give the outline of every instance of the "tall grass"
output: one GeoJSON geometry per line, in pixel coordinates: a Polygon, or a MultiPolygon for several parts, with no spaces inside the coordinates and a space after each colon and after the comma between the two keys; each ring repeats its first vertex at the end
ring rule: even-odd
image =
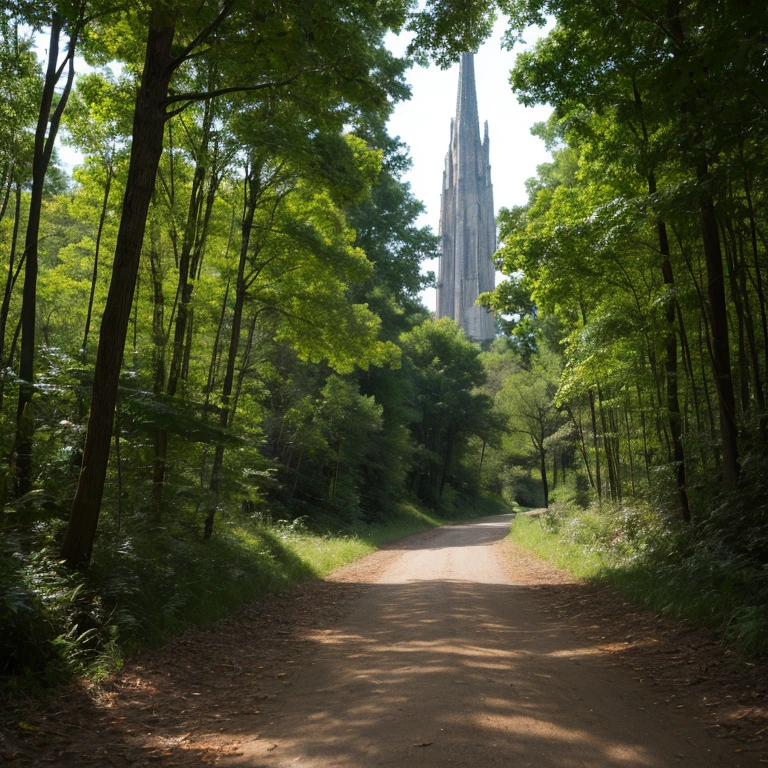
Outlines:
{"type": "MultiPolygon", "coordinates": [[[[140,646],[156,646],[188,628],[207,625],[233,612],[241,604],[327,573],[357,559],[396,539],[449,522],[408,503],[401,503],[390,521],[369,525],[359,524],[344,533],[311,531],[299,520],[268,523],[241,515],[221,519],[215,538],[207,542],[183,529],[132,526],[129,532],[100,541],[87,573],[69,572],[56,558],[57,525],[50,525],[41,540],[15,547],[15,555],[0,557],[0,582],[4,588],[0,603],[0,684],[27,688],[60,682],[74,674],[99,677],[120,666],[124,658],[140,646]]],[[[465,516],[490,513],[498,507],[485,505],[467,510],[465,516]]]]}
{"type": "Polygon", "coordinates": [[[696,529],[683,529],[673,525],[647,506],[635,502],[631,505],[595,504],[584,510],[570,504],[556,504],[541,518],[517,516],[509,533],[513,540],[548,561],[588,581],[609,585],[625,598],[660,613],[687,619],[695,624],[716,630],[747,654],[758,656],[768,655],[768,570],[760,561],[729,549],[696,529]]]}

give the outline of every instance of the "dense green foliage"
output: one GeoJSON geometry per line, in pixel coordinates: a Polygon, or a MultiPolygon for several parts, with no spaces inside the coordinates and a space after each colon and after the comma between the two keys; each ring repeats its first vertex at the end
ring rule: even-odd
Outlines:
{"type": "Polygon", "coordinates": [[[569,503],[548,519],[549,532],[568,543],[577,568],[600,573],[647,603],[721,627],[752,651],[766,652],[768,535],[766,498],[768,471],[768,307],[764,282],[768,271],[766,131],[765,5],[739,2],[681,2],[607,3],[591,0],[522,0],[511,4],[513,34],[551,14],[556,24],[531,50],[520,55],[511,74],[511,86],[525,104],[548,103],[555,109],[549,122],[535,129],[554,154],[528,184],[529,203],[501,213],[500,265],[510,279],[485,299],[505,316],[514,352],[507,376],[495,395],[512,428],[490,465],[509,462],[515,451],[526,453],[530,474],[544,489],[537,499],[528,494],[526,504],[545,505],[548,498],[569,503]]]}
{"type": "MultiPolygon", "coordinates": [[[[239,601],[327,568],[306,554],[323,535],[322,558],[337,547],[335,536],[399,525],[407,502],[455,519],[486,493],[527,506],[569,505],[550,519],[553,535],[570,531],[615,573],[643,575],[657,608],[666,587],[674,611],[729,628],[750,650],[765,650],[754,638],[768,628],[766,490],[768,438],[768,247],[766,137],[765,9],[758,3],[566,0],[484,0],[474,3],[348,0],[137,3],[120,6],[95,0],[11,3],[0,12],[0,410],[1,674],[50,680],[227,610],[239,601]],[[517,60],[510,82],[523,103],[550,103],[553,119],[535,129],[554,154],[528,186],[528,204],[501,212],[498,264],[509,278],[483,301],[496,310],[504,333],[482,352],[450,320],[433,321],[419,300],[422,261],[436,255],[437,237],[416,222],[422,208],[401,178],[409,163],[405,147],[384,129],[393,104],[407,97],[406,68],[383,44],[387,30],[414,30],[411,54],[445,64],[486,37],[499,10],[511,16],[510,43],[529,25],[555,17],[550,33],[517,60]],[[57,160],[57,141],[72,146],[82,158],[69,178],[57,160]],[[737,608],[702,614],[690,606],[729,601],[737,608]],[[92,71],[74,76],[81,55],[92,71]]],[[[358,540],[343,539],[340,561],[366,550],[358,540]]]]}
{"type": "Polygon", "coordinates": [[[383,128],[394,104],[409,94],[403,78],[409,62],[393,57],[383,45],[384,34],[407,23],[409,2],[166,3],[111,4],[87,0],[49,4],[13,3],[0,12],[0,257],[5,281],[0,319],[0,495],[3,541],[0,556],[0,676],[43,681],[117,660],[136,643],[156,641],[191,624],[212,620],[241,601],[319,573],[370,550],[371,543],[435,523],[412,505],[424,505],[443,518],[469,514],[481,496],[464,463],[466,443],[484,429],[491,403],[477,389],[484,377],[479,350],[449,321],[433,322],[418,297],[432,278],[421,274],[421,262],[436,254],[436,235],[415,222],[423,209],[401,177],[410,164],[404,146],[383,128]],[[56,159],[57,140],[76,150],[81,158],[69,178],[56,159]],[[81,55],[91,69],[75,77],[81,55]]]}

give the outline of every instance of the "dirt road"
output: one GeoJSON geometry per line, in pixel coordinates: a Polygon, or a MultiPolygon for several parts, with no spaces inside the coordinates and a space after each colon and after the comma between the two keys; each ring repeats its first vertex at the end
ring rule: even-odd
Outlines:
{"type": "Polygon", "coordinates": [[[221,765],[258,767],[366,768],[370,766],[489,766],[553,768],[637,768],[649,766],[728,766],[740,768],[759,764],[757,755],[734,750],[734,743],[715,739],[685,710],[658,700],[654,690],[633,681],[625,668],[610,666],[593,646],[582,641],[557,620],[542,614],[540,604],[510,576],[501,544],[510,524],[509,515],[446,528],[403,542],[402,548],[358,599],[355,609],[329,630],[317,634],[315,647],[281,681],[287,685],[279,695],[265,701],[250,730],[258,729],[258,737],[241,732],[238,753],[224,758],[221,765]]]}

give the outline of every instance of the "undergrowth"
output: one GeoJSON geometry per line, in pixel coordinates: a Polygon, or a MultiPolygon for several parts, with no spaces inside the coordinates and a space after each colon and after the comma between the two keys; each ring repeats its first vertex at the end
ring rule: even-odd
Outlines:
{"type": "Polygon", "coordinates": [[[698,625],[715,629],[746,653],[755,656],[768,656],[768,567],[765,563],[765,553],[753,536],[751,551],[736,547],[728,540],[725,509],[743,525],[746,517],[735,508],[733,500],[725,499],[720,507],[701,517],[690,527],[683,526],[647,505],[633,500],[631,504],[592,504],[586,509],[567,503],[555,503],[540,517],[517,516],[509,534],[517,542],[545,559],[583,579],[611,585],[625,598],[661,613],[687,619],[698,625]]]}
{"type": "MultiPolygon", "coordinates": [[[[99,542],[91,565],[85,572],[69,572],[56,557],[63,520],[46,520],[17,538],[9,531],[0,560],[0,683],[4,688],[29,691],[63,682],[75,675],[99,678],[120,667],[124,658],[140,646],[155,646],[190,627],[205,626],[233,612],[240,604],[325,574],[404,536],[448,522],[409,503],[401,503],[390,520],[369,525],[360,522],[342,532],[311,530],[303,519],[267,522],[257,516],[222,516],[216,536],[207,542],[179,526],[138,525],[134,520],[129,532],[112,531],[99,542]]],[[[464,512],[464,518],[503,511],[496,501],[488,500],[464,512]]]]}

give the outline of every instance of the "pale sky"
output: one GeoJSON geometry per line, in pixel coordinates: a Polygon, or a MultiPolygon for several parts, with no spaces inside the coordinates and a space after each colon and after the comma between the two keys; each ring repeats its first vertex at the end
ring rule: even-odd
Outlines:
{"type": "MultiPolygon", "coordinates": [[[[525,37],[527,46],[519,45],[512,52],[501,49],[500,43],[505,24],[501,19],[496,25],[493,36],[475,54],[475,70],[480,124],[487,120],[489,125],[491,168],[495,210],[526,202],[525,180],[535,175],[537,165],[550,160],[542,141],[529,133],[533,124],[547,119],[551,111],[549,107],[524,107],[517,102],[508,81],[517,52],[531,45],[543,33],[532,29],[525,37]]],[[[424,68],[416,66],[408,72],[408,81],[412,88],[411,100],[398,105],[389,123],[389,133],[398,136],[409,146],[413,167],[404,179],[410,183],[414,195],[427,206],[419,224],[429,224],[437,234],[439,225],[441,184],[445,157],[448,148],[451,119],[455,113],[459,68],[457,64],[446,71],[434,66],[424,68]]],[[[404,52],[408,39],[406,35],[390,36],[386,44],[398,56],[404,52]]],[[[434,312],[436,302],[435,289],[428,289],[423,294],[423,302],[434,312]]],[[[424,264],[424,271],[437,271],[437,259],[424,264]]]]}

